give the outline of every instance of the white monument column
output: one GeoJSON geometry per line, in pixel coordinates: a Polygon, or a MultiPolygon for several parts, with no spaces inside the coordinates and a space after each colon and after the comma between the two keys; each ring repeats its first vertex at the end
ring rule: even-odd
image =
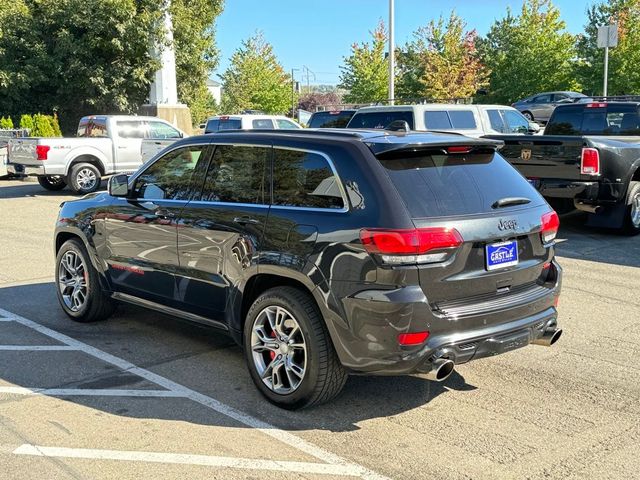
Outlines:
{"type": "Polygon", "coordinates": [[[169,6],[169,2],[165,3],[163,23],[165,34],[164,45],[160,46],[156,45],[152,47],[153,54],[160,62],[160,68],[155,74],[154,80],[150,87],[149,104],[143,106],[140,113],[146,115],[158,116],[170,122],[187,133],[192,133],[192,125],[191,116],[188,106],[178,103],[177,90],[175,50],[173,40],[173,28],[169,6]]]}

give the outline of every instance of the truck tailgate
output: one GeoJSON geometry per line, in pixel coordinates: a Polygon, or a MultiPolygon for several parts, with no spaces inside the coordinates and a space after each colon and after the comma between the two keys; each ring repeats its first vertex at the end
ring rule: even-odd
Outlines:
{"type": "Polygon", "coordinates": [[[36,147],[38,144],[38,138],[23,138],[19,139],[13,139],[9,140],[8,157],[8,162],[23,165],[39,165],[42,163],[37,160],[36,151],[36,147]]]}
{"type": "Polygon", "coordinates": [[[529,135],[525,136],[511,135],[497,135],[488,137],[502,140],[505,144],[499,153],[527,178],[561,179],[566,180],[581,180],[580,165],[582,149],[586,144],[584,137],[568,136],[549,136],[529,135]]]}

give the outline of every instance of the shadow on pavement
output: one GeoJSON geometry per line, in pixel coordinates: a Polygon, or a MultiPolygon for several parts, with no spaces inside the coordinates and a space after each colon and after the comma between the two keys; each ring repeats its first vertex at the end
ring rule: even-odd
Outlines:
{"type": "Polygon", "coordinates": [[[640,267],[640,236],[627,236],[611,229],[596,228],[585,226],[587,213],[574,212],[560,216],[561,227],[558,236],[556,252],[558,256],[601,263],[635,267],[640,267]]]}
{"type": "MultiPolygon", "coordinates": [[[[12,199],[30,197],[70,196],[69,199],[80,198],[81,195],[73,193],[68,187],[59,191],[49,191],[40,186],[37,182],[24,182],[21,184],[16,185],[14,180],[13,185],[5,185],[0,180],[0,199],[12,199]]],[[[99,190],[106,190],[106,183],[103,181],[99,190]]]]}
{"type": "MultiPolygon", "coordinates": [[[[109,321],[92,324],[74,323],[67,318],[58,305],[53,282],[21,286],[0,288],[0,307],[163,376],[178,383],[286,430],[307,430],[350,431],[359,429],[358,423],[368,419],[391,416],[423,406],[449,390],[466,391],[475,389],[457,371],[444,383],[431,382],[420,376],[375,377],[351,376],[342,394],[328,404],[297,412],[284,411],[270,404],[259,393],[250,379],[241,349],[229,338],[218,331],[139,308],[122,305],[109,321]]],[[[73,388],[162,389],[133,374],[104,365],[83,353],[73,352],[22,352],[20,357],[0,352],[0,381],[28,388],[73,388]]],[[[182,421],[207,425],[228,425],[228,420],[200,408],[189,400],[165,399],[142,399],[127,397],[77,397],[65,397],[61,400],[117,415],[138,418],[182,421]]],[[[20,344],[13,335],[11,344],[20,344]]],[[[0,323],[0,332],[8,323],[0,323]]]]}

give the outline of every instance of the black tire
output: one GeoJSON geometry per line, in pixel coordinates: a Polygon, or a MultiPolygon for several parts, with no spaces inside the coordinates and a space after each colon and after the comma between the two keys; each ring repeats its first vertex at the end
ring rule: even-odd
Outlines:
{"type": "Polygon", "coordinates": [[[101,174],[99,170],[95,165],[88,163],[79,163],[74,165],[73,165],[68,176],[67,181],[70,187],[75,193],[82,194],[86,194],[94,192],[100,187],[101,181],[101,174]]]}
{"type": "Polygon", "coordinates": [[[248,311],[244,328],[244,344],[245,355],[251,377],[259,390],[270,402],[280,407],[291,410],[308,407],[329,401],[340,393],[347,379],[348,375],[338,358],[321,314],[313,298],[307,293],[292,287],[279,287],[268,290],[258,297],[248,311]],[[275,393],[261,378],[253,354],[251,341],[253,327],[259,316],[267,307],[281,307],[291,312],[300,327],[306,347],[306,366],[304,375],[298,387],[289,394],[275,393]]]}
{"type": "Polygon", "coordinates": [[[89,255],[84,245],[78,240],[72,239],[65,242],[58,252],[56,259],[55,283],[57,295],[61,306],[66,314],[74,321],[85,323],[94,322],[104,320],[111,316],[115,309],[115,303],[108,294],[104,292],[100,283],[99,275],[89,259],[89,255]],[[75,310],[65,300],[61,285],[64,275],[61,265],[62,261],[68,253],[78,256],[82,262],[83,266],[82,274],[86,288],[85,300],[81,307],[75,310]]]}
{"type": "Polygon", "coordinates": [[[532,122],[535,121],[532,113],[528,111],[525,111],[521,114],[528,120],[532,122]]]}
{"type": "Polygon", "coordinates": [[[63,176],[38,176],[37,179],[39,184],[45,189],[49,191],[58,191],[64,189],[67,185],[65,180],[63,176]]]}
{"type": "Polygon", "coordinates": [[[636,235],[640,234],[640,181],[632,181],[629,185],[626,202],[627,208],[626,206],[625,218],[623,228],[623,232],[628,235],[636,235]]]}

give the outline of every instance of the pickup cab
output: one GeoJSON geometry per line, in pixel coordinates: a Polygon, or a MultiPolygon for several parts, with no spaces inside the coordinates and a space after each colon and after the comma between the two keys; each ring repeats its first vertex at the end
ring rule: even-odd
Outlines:
{"type": "Polygon", "coordinates": [[[60,190],[68,185],[75,193],[84,194],[98,190],[103,176],[136,171],[142,164],[141,146],[143,138],[158,140],[183,138],[185,134],[164,120],[154,117],[109,115],[99,116],[86,116],[80,120],[76,137],[68,138],[29,138],[13,139],[9,141],[8,149],[9,163],[6,170],[11,173],[37,177],[41,186],[48,190],[60,190]]]}
{"type": "Polygon", "coordinates": [[[505,143],[500,153],[531,182],[556,210],[565,211],[576,209],[588,212],[588,225],[616,229],[631,235],[640,233],[640,101],[610,101],[606,98],[590,98],[585,101],[556,107],[544,131],[544,135],[526,136],[492,135],[491,138],[500,139],[505,143]]]}

